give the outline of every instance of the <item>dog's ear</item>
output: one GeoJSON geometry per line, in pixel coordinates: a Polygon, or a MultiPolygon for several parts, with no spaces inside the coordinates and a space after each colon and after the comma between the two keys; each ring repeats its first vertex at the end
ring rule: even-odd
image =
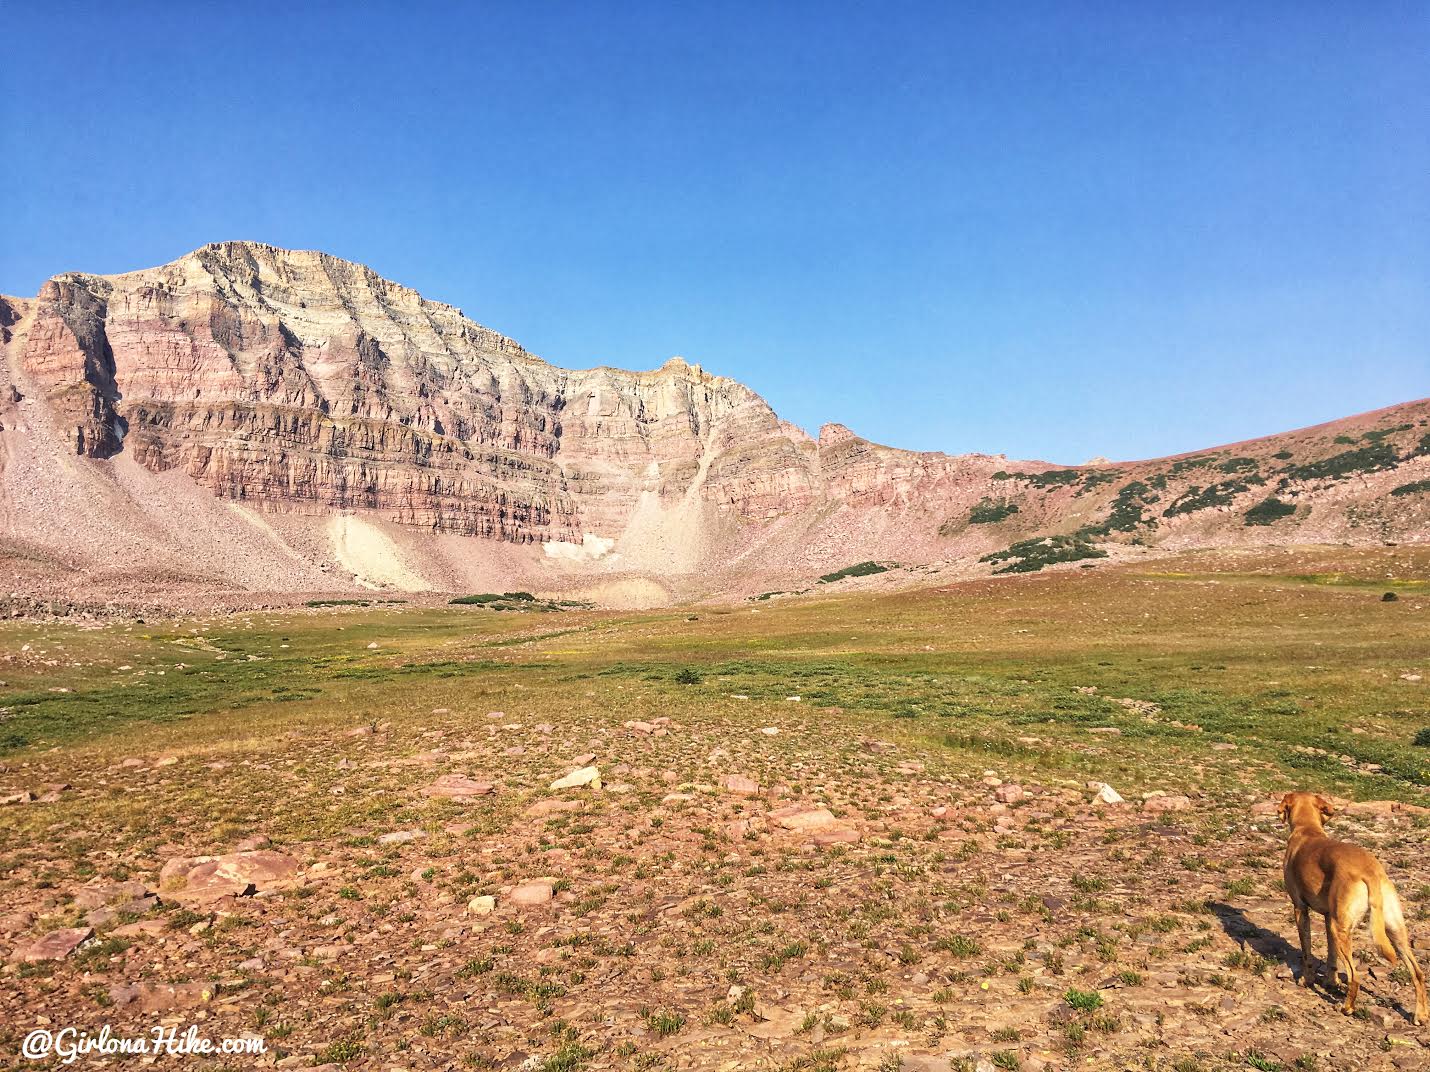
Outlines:
{"type": "Polygon", "coordinates": [[[1283,797],[1280,805],[1279,814],[1280,819],[1283,823],[1289,825],[1292,800],[1295,794],[1288,792],[1283,797]]]}
{"type": "Polygon", "coordinates": [[[1331,803],[1324,798],[1318,795],[1316,798],[1316,803],[1319,811],[1323,819],[1331,817],[1334,813],[1334,809],[1331,803]]]}

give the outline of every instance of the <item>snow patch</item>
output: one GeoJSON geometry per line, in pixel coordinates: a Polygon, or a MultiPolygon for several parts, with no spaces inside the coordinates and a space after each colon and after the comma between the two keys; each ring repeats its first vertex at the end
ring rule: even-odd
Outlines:
{"type": "Polygon", "coordinates": [[[550,558],[581,562],[598,560],[606,556],[615,546],[615,540],[588,533],[583,535],[581,544],[567,541],[548,541],[543,544],[545,553],[550,558]]]}
{"type": "Polygon", "coordinates": [[[407,568],[395,543],[375,525],[350,515],[340,515],[332,518],[328,527],[334,554],[342,566],[353,574],[355,582],[368,589],[393,588],[409,591],[421,591],[430,588],[419,575],[407,568]]]}

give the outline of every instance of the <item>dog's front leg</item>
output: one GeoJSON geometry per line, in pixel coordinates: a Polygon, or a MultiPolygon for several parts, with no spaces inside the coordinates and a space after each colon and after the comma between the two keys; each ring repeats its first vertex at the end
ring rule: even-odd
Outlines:
{"type": "Polygon", "coordinates": [[[1328,950],[1323,973],[1323,984],[1328,991],[1338,988],[1339,952],[1332,917],[1328,914],[1325,921],[1326,934],[1328,950]]]}
{"type": "Polygon", "coordinates": [[[1304,906],[1293,904],[1293,909],[1300,943],[1301,955],[1301,961],[1298,985],[1309,988],[1312,984],[1312,963],[1309,909],[1304,906]]]}

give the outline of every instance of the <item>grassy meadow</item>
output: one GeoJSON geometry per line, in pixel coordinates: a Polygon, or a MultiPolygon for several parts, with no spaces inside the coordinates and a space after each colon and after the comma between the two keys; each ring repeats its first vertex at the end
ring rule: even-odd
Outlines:
{"type": "MultiPolygon", "coordinates": [[[[617,1069],[686,1068],[830,1069],[1401,1069],[1420,1059],[1403,973],[1373,977],[1357,1019],[1329,1018],[1331,997],[1291,986],[1295,955],[1279,876],[1280,828],[1252,806],[1298,786],[1360,801],[1430,802],[1430,554],[1392,548],[1192,556],[897,591],[820,586],[817,595],[645,612],[495,610],[492,603],[328,605],[179,620],[98,624],[11,622],[0,627],[0,790],[59,794],[0,810],[0,895],[24,914],[0,922],[14,941],[92,920],[76,895],[100,884],[153,877],[169,857],[223,852],[260,835],[305,868],[302,886],[196,912],[163,899],[153,916],[108,919],[70,959],[4,967],[0,987],[0,1050],[37,1017],[141,1022],[155,1010],[265,1036],[282,1067],[617,1069]],[[788,801],[828,810],[842,837],[819,843],[783,827],[777,809],[788,801]],[[466,804],[424,797],[422,787],[443,772],[490,780],[495,791],[466,804]],[[547,784],[586,761],[600,765],[605,788],[552,792],[547,784]],[[166,1007],[152,988],[205,984],[203,1005],[166,1007]],[[549,906],[519,908],[511,891],[537,877],[552,887],[549,906]],[[1143,810],[1140,796],[1157,791],[1191,796],[1184,811],[1143,810]],[[1094,808],[1090,781],[1111,783],[1130,804],[1094,808]],[[759,788],[732,792],[723,779],[738,773],[759,788]],[[1030,787],[995,803],[995,784],[1030,787]]],[[[1386,859],[1420,931],[1430,912],[1424,814],[1385,812],[1335,820],[1386,859]]]]}

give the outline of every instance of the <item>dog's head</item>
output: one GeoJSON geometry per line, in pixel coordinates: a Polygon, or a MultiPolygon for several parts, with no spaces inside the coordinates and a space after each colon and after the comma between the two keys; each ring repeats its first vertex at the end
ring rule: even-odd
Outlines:
{"type": "Polygon", "coordinates": [[[1282,821],[1293,828],[1302,825],[1311,825],[1320,826],[1324,819],[1328,818],[1335,812],[1331,803],[1319,795],[1300,791],[1286,793],[1282,798],[1279,815],[1282,821]]]}

